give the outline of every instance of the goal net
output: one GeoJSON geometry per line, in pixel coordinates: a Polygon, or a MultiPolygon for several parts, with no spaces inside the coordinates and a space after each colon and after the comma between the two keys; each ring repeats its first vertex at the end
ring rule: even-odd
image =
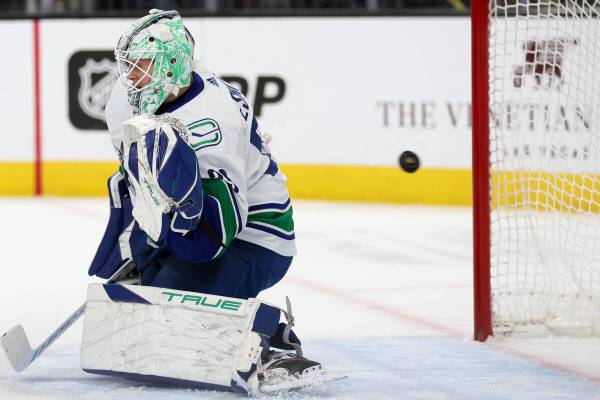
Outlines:
{"type": "MultiPolygon", "coordinates": [[[[486,129],[474,129],[474,157],[485,157],[487,161],[486,177],[474,185],[475,202],[487,202],[489,218],[476,218],[475,224],[488,224],[477,234],[489,236],[488,263],[481,262],[481,253],[476,269],[490,269],[482,277],[489,280],[489,293],[480,290],[476,302],[490,301],[489,307],[476,305],[476,324],[489,320],[491,332],[497,335],[519,333],[545,334],[549,332],[572,335],[600,335],[600,124],[600,0],[487,0],[473,3],[473,35],[482,34],[481,19],[486,19],[487,41],[485,51],[473,49],[474,106],[485,107],[488,115],[474,113],[474,118],[486,118],[486,129]],[[475,91],[484,79],[487,96],[475,91]],[[474,8],[481,7],[484,2],[486,18],[474,8]],[[483,145],[480,139],[481,135],[488,136],[483,145]],[[487,56],[487,65],[481,60],[487,56]]],[[[476,338],[483,340],[480,329],[476,326],[476,338]]]]}

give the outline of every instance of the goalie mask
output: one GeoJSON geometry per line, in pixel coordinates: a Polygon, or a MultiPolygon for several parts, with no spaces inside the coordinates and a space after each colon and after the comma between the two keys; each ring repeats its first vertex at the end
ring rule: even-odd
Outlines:
{"type": "Polygon", "coordinates": [[[193,55],[187,32],[180,16],[176,11],[169,11],[151,10],[150,14],[136,21],[120,39],[115,54],[118,66],[118,76],[126,87],[129,102],[133,109],[134,115],[149,113],[153,114],[170,95],[178,95],[180,90],[190,85],[193,55]]]}

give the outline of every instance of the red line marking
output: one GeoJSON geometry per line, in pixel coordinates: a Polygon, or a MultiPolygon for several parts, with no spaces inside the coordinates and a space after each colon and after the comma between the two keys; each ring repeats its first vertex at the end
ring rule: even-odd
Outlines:
{"type": "Polygon", "coordinates": [[[382,287],[376,288],[354,289],[347,289],[335,290],[338,292],[368,293],[376,292],[395,291],[406,291],[434,289],[434,290],[443,289],[457,289],[472,288],[472,285],[466,284],[450,284],[446,285],[418,285],[408,286],[382,287]]]}
{"type": "Polygon", "coordinates": [[[41,160],[42,154],[41,104],[41,79],[40,56],[40,43],[39,20],[34,18],[33,23],[33,38],[34,88],[34,173],[34,191],[35,195],[41,195],[43,191],[42,180],[42,164],[41,160]]]}
{"type": "MultiPolygon", "coordinates": [[[[45,196],[43,200],[48,204],[69,211],[70,213],[94,219],[98,221],[108,221],[108,213],[98,212],[93,211],[85,208],[80,207],[77,202],[68,201],[54,197],[50,196],[51,197],[45,196]]],[[[106,199],[104,207],[109,208],[109,203],[108,199],[106,199]]]]}
{"type": "Polygon", "coordinates": [[[500,343],[486,343],[484,344],[492,347],[497,350],[509,353],[522,358],[537,362],[546,367],[554,369],[574,375],[578,377],[586,379],[596,384],[600,384],[600,377],[589,374],[567,366],[562,365],[552,361],[549,361],[541,357],[528,354],[518,350],[512,349],[500,343]]]}
{"type": "Polygon", "coordinates": [[[346,292],[334,290],[328,287],[306,280],[294,277],[290,277],[288,282],[298,284],[306,287],[312,290],[326,294],[330,296],[339,298],[351,303],[379,312],[383,313],[396,319],[412,323],[440,333],[444,335],[463,338],[469,336],[463,332],[439,323],[412,315],[391,307],[354,296],[346,292]]]}
{"type": "MultiPolygon", "coordinates": [[[[462,338],[469,337],[465,333],[437,322],[418,317],[381,304],[350,295],[345,291],[335,290],[325,286],[303,279],[295,277],[288,277],[287,281],[330,296],[345,300],[346,301],[387,315],[396,319],[412,323],[451,337],[462,338]]],[[[491,347],[495,350],[515,355],[515,356],[537,362],[545,367],[554,369],[571,374],[589,381],[596,384],[600,383],[600,377],[595,376],[576,369],[547,360],[542,357],[527,354],[496,343],[482,343],[482,345],[491,347]]]]}

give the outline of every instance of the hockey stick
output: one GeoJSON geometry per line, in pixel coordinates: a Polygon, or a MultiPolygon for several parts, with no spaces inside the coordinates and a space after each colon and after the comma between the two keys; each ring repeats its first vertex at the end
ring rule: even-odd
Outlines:
{"type": "MultiPolygon", "coordinates": [[[[6,333],[0,338],[0,344],[12,366],[17,372],[21,372],[29,366],[34,361],[71,326],[85,313],[87,303],[84,303],[66,320],[43,342],[37,347],[32,349],[22,325],[17,325],[6,333]]],[[[135,265],[130,259],[106,281],[107,285],[121,281],[129,275],[135,268],[135,265]]],[[[128,283],[134,283],[129,280],[128,283]]]]}

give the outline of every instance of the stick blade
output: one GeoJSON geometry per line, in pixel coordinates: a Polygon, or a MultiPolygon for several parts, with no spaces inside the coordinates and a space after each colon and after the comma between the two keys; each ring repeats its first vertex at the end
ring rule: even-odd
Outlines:
{"type": "Polygon", "coordinates": [[[0,337],[0,344],[13,368],[19,372],[22,370],[19,366],[19,364],[31,350],[31,347],[22,325],[17,325],[0,337]]]}

